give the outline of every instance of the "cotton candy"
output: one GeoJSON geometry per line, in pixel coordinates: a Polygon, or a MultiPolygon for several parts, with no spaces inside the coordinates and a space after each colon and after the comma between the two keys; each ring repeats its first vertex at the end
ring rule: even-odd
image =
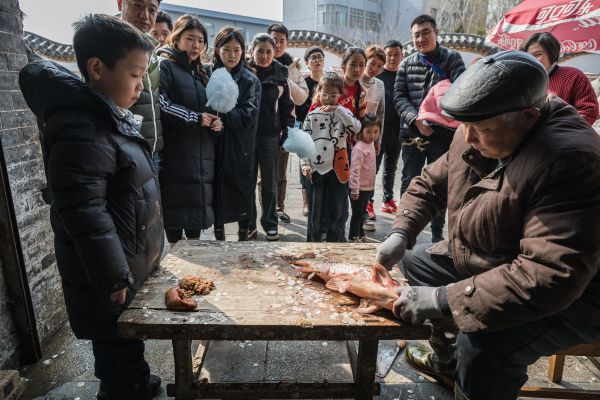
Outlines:
{"type": "Polygon", "coordinates": [[[301,158],[312,158],[316,156],[316,151],[314,142],[310,135],[306,132],[298,128],[293,128],[289,127],[287,133],[288,131],[288,136],[286,140],[283,144],[283,148],[287,151],[291,153],[295,153],[301,158]]]}
{"type": "Polygon", "coordinates": [[[239,93],[238,86],[229,73],[225,68],[219,68],[213,72],[206,88],[206,92],[208,100],[207,106],[219,113],[227,113],[235,107],[239,93]]]}

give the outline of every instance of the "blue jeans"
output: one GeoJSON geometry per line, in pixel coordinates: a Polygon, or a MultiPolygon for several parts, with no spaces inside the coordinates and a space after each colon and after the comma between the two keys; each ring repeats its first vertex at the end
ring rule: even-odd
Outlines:
{"type": "MultiPolygon", "coordinates": [[[[280,150],[279,141],[279,136],[267,137],[256,137],[255,149],[254,182],[255,189],[259,170],[260,169],[261,180],[260,189],[262,213],[260,221],[265,232],[277,230],[278,226],[278,222],[276,209],[277,193],[278,166],[280,150]]],[[[257,224],[257,209],[255,196],[251,196],[252,200],[249,222],[249,229],[252,230],[256,228],[257,224]]]]}
{"type": "MultiPolygon", "coordinates": [[[[516,399],[520,389],[527,379],[527,367],[543,356],[547,356],[579,344],[590,343],[600,339],[600,328],[583,322],[570,321],[559,316],[551,316],[500,331],[490,332],[464,333],[459,331],[451,319],[434,320],[430,343],[448,373],[453,374],[457,385],[469,399],[510,400],[516,399]]],[[[436,287],[459,281],[468,277],[457,272],[450,258],[438,255],[432,255],[426,252],[431,244],[421,244],[406,252],[402,264],[405,275],[411,285],[436,287]]]]}
{"type": "MultiPolygon", "coordinates": [[[[426,162],[430,164],[434,162],[448,151],[453,136],[451,134],[434,132],[427,140],[431,142],[423,146],[424,150],[420,150],[414,145],[402,145],[402,155],[403,165],[401,183],[401,196],[404,194],[413,178],[421,174],[426,162]]],[[[445,210],[441,210],[439,214],[432,219],[431,224],[432,231],[441,233],[445,222],[445,210]]]]}
{"type": "Polygon", "coordinates": [[[347,209],[348,193],[348,183],[341,183],[333,170],[332,170],[323,175],[313,171],[312,178],[312,182],[308,184],[308,205],[309,209],[307,229],[307,242],[321,242],[321,230],[326,231],[326,242],[340,242],[345,241],[344,232],[340,228],[340,221],[343,217],[343,209],[345,205],[347,209]],[[326,226],[322,224],[322,218],[325,213],[328,217],[326,226]]]}

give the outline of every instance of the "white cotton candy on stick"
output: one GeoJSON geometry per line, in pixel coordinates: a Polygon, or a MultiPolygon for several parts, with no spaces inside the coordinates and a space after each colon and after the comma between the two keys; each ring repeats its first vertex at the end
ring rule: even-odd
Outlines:
{"type": "Polygon", "coordinates": [[[238,86],[229,73],[225,68],[219,68],[214,71],[211,76],[206,88],[206,94],[208,99],[207,106],[219,113],[227,113],[235,107],[239,94],[238,86]]]}
{"type": "Polygon", "coordinates": [[[311,136],[306,132],[298,128],[292,127],[288,127],[288,136],[286,140],[283,144],[283,148],[288,152],[297,154],[301,158],[314,158],[316,155],[316,150],[314,142],[311,136]]]}

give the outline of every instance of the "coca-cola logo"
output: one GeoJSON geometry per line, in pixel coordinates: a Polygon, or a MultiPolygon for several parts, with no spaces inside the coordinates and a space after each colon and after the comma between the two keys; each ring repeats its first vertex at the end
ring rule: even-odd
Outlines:
{"type": "Polygon", "coordinates": [[[536,24],[542,24],[556,21],[575,16],[584,16],[588,14],[592,11],[593,5],[590,0],[574,0],[565,4],[548,6],[540,9],[536,17],[536,24]]]}
{"type": "Polygon", "coordinates": [[[582,41],[566,40],[562,41],[562,45],[564,52],[571,53],[589,51],[593,51],[598,50],[598,46],[595,39],[590,39],[586,41],[582,41]]]}
{"type": "Polygon", "coordinates": [[[498,45],[503,48],[506,49],[519,49],[524,40],[519,38],[513,37],[509,35],[505,34],[501,34],[498,38],[498,45]]]}

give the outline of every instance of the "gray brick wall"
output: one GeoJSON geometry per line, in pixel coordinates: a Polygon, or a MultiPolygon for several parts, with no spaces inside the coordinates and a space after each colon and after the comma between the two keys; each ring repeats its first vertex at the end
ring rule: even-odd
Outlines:
{"type": "MultiPolygon", "coordinates": [[[[28,279],[30,286],[40,340],[46,339],[67,319],[58,271],[56,267],[53,244],[53,236],[49,221],[49,207],[43,202],[40,191],[46,184],[38,133],[35,118],[26,105],[18,88],[18,72],[27,62],[24,43],[22,37],[22,27],[21,16],[17,0],[3,0],[0,4],[0,136],[2,140],[19,232],[28,279]]],[[[15,363],[18,345],[13,322],[6,301],[4,274],[0,272],[0,338],[0,368],[15,363]]]]}

